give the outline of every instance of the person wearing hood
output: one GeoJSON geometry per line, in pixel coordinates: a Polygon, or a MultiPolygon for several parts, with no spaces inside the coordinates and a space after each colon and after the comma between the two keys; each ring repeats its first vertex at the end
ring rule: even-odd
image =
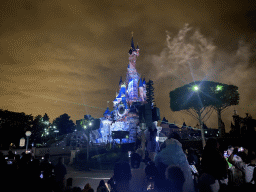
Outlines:
{"type": "Polygon", "coordinates": [[[227,180],[228,169],[228,165],[226,160],[223,155],[220,151],[219,149],[220,145],[218,141],[215,139],[211,138],[207,140],[206,145],[203,150],[201,165],[202,167],[202,173],[199,179],[199,191],[205,192],[203,191],[217,192],[226,188],[227,180]]]}
{"type": "Polygon", "coordinates": [[[98,187],[97,188],[97,192],[109,192],[108,188],[107,188],[104,180],[101,180],[98,187]]]}
{"type": "Polygon", "coordinates": [[[191,169],[190,168],[185,153],[183,152],[182,145],[180,142],[180,137],[177,132],[172,132],[169,136],[167,140],[162,144],[161,148],[162,150],[156,155],[155,160],[156,167],[158,168],[159,173],[158,178],[156,181],[156,186],[162,188],[163,191],[168,182],[167,178],[165,178],[164,175],[168,166],[174,166],[179,167],[181,171],[182,171],[185,178],[184,185],[183,183],[182,191],[190,192],[194,192],[195,191],[194,186],[191,169]],[[163,182],[163,177],[166,180],[164,181],[163,182]]]}
{"type": "Polygon", "coordinates": [[[88,183],[83,187],[85,188],[81,191],[84,192],[89,192],[90,189],[92,189],[89,183],[88,183]]]}

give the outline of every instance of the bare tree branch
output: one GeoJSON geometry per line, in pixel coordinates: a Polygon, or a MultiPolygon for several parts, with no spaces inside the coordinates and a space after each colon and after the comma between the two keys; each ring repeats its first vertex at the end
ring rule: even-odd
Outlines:
{"type": "Polygon", "coordinates": [[[191,116],[195,119],[198,120],[198,117],[196,112],[192,109],[187,109],[189,110],[183,110],[182,112],[191,116]],[[194,115],[194,113],[195,113],[195,114],[194,115]]]}
{"type": "Polygon", "coordinates": [[[202,118],[205,122],[209,119],[212,114],[214,110],[214,107],[211,106],[208,112],[207,113],[207,114],[205,114],[203,118],[202,118]],[[210,113],[208,117],[208,118],[205,119],[204,118],[207,117],[205,116],[209,113],[210,113]]]}

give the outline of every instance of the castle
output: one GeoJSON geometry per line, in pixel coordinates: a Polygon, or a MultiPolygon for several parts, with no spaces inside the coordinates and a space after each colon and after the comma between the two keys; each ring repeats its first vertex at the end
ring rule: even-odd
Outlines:
{"type": "MultiPolygon", "coordinates": [[[[112,136],[112,131],[129,131],[129,136],[123,139],[122,138],[122,143],[130,143],[135,142],[136,134],[140,132],[139,121],[139,114],[138,109],[140,105],[146,102],[146,83],[144,78],[143,81],[140,75],[136,69],[136,62],[139,55],[139,49],[138,44],[136,48],[135,48],[133,40],[132,36],[131,43],[131,47],[128,52],[129,58],[129,63],[127,68],[127,72],[125,81],[123,81],[121,76],[119,83],[119,91],[113,101],[113,109],[111,112],[108,107],[104,113],[102,118],[100,118],[101,122],[100,128],[94,131],[94,134],[92,134],[92,140],[98,143],[105,143],[113,141],[112,136]]],[[[119,143],[118,139],[115,141],[119,143]]]]}

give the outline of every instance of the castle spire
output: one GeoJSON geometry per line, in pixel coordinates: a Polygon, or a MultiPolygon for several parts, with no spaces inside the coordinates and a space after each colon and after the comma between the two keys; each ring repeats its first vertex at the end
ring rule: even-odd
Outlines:
{"type": "Polygon", "coordinates": [[[140,76],[137,72],[136,69],[136,62],[137,58],[139,55],[139,49],[136,50],[134,46],[133,36],[133,32],[132,34],[131,43],[131,47],[129,51],[129,64],[127,69],[126,82],[125,80],[127,87],[127,93],[128,103],[131,104],[134,102],[139,101],[140,99],[138,95],[138,83],[140,76]]]}
{"type": "Polygon", "coordinates": [[[141,78],[140,77],[139,83],[139,87],[143,87],[143,82],[141,78]]]}
{"type": "Polygon", "coordinates": [[[131,43],[131,47],[132,51],[135,50],[133,39],[133,38],[132,36],[131,43]]]}
{"type": "Polygon", "coordinates": [[[132,34],[131,43],[131,47],[128,53],[131,55],[133,51],[136,51],[134,44],[133,37],[133,32],[131,32],[132,34]]]}
{"type": "Polygon", "coordinates": [[[122,80],[122,76],[120,76],[119,86],[121,86],[121,85],[123,81],[122,80]]]}

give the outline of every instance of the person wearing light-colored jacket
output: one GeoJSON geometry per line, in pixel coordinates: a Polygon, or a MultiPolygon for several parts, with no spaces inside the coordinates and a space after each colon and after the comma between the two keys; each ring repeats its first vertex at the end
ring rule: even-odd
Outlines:
{"type": "Polygon", "coordinates": [[[185,180],[182,191],[187,192],[193,192],[195,191],[194,186],[191,169],[190,170],[189,164],[187,160],[187,158],[184,152],[183,153],[182,145],[179,141],[177,133],[174,133],[170,135],[170,137],[164,143],[165,147],[156,155],[155,160],[156,167],[163,166],[161,165],[170,166],[176,166],[180,168],[184,174],[185,180]]]}

